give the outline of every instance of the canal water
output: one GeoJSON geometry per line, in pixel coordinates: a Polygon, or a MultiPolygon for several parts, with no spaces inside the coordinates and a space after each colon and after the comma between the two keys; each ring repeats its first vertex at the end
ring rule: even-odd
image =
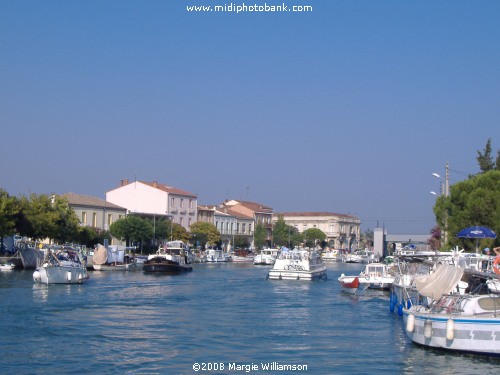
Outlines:
{"type": "Polygon", "coordinates": [[[359,296],[343,294],[336,282],[340,274],[358,274],[363,267],[358,264],[328,263],[328,279],[324,281],[273,281],[265,279],[269,268],[246,264],[229,263],[225,264],[195,264],[193,272],[174,276],[145,274],[141,272],[90,272],[90,279],[82,285],[37,285],[32,282],[32,271],[0,272],[0,374],[215,374],[382,374],[498,374],[500,361],[494,358],[443,352],[416,346],[404,336],[402,318],[389,311],[389,295],[380,292],[359,296]]]}

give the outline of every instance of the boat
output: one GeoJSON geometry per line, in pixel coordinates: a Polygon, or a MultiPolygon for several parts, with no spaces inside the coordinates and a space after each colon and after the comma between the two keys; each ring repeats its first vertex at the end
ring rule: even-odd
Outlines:
{"type": "Polygon", "coordinates": [[[343,274],[341,274],[341,275],[338,279],[339,284],[341,285],[342,289],[343,290],[349,293],[356,293],[360,285],[358,276],[347,276],[343,274]]]}
{"type": "Polygon", "coordinates": [[[40,266],[36,268],[33,274],[34,283],[49,284],[78,284],[82,283],[89,278],[85,264],[80,260],[79,256],[76,252],[69,250],[56,250],[46,249],[44,257],[40,266]]]}
{"type": "Polygon", "coordinates": [[[234,262],[242,262],[246,263],[247,262],[249,263],[254,261],[254,256],[255,256],[253,252],[247,249],[236,249],[231,255],[231,261],[234,262]]]}
{"type": "Polygon", "coordinates": [[[12,270],[17,266],[13,263],[0,263],[0,271],[8,271],[12,270]]]}
{"type": "Polygon", "coordinates": [[[281,252],[277,258],[272,269],[268,272],[268,279],[275,280],[308,280],[327,279],[326,269],[327,270],[322,261],[321,257],[317,252],[304,249],[294,249],[291,251],[283,247],[281,252]]]}
{"type": "Polygon", "coordinates": [[[175,274],[194,270],[188,261],[188,255],[187,257],[188,250],[187,246],[181,241],[170,241],[160,247],[156,253],[149,256],[143,265],[143,271],[146,273],[160,273],[175,274]]]}
{"type": "Polygon", "coordinates": [[[260,253],[255,256],[253,261],[254,265],[274,265],[275,262],[278,255],[280,251],[279,249],[267,248],[263,249],[262,249],[260,253]]]}
{"type": "Polygon", "coordinates": [[[358,290],[374,289],[381,290],[389,290],[394,280],[394,276],[389,273],[387,265],[382,263],[370,263],[366,265],[364,270],[359,275],[349,276],[342,274],[338,279],[339,284],[341,285],[344,291],[354,293],[358,290]]]}
{"type": "Polygon", "coordinates": [[[219,249],[214,249],[210,248],[205,251],[205,261],[209,263],[229,262],[230,260],[230,256],[219,249]]]}
{"type": "Polygon", "coordinates": [[[500,355],[500,349],[500,296],[488,294],[462,294],[455,291],[464,272],[463,268],[444,264],[439,266],[433,274],[417,277],[417,287],[420,294],[430,302],[415,304],[403,309],[404,330],[409,338],[415,343],[419,345],[453,351],[492,355],[500,355]]]}
{"type": "Polygon", "coordinates": [[[339,250],[338,249],[334,249],[325,252],[321,254],[323,261],[328,262],[339,262],[343,259],[341,254],[339,250]]]}
{"type": "Polygon", "coordinates": [[[142,263],[136,262],[135,258],[125,255],[127,248],[123,246],[111,245],[106,247],[100,244],[99,244],[94,251],[92,259],[93,265],[93,269],[99,271],[135,271],[142,268],[142,263]]]}

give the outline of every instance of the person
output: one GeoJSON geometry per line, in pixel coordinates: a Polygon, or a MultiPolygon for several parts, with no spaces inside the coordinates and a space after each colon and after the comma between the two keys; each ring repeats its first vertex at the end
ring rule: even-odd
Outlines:
{"type": "Polygon", "coordinates": [[[493,250],[498,257],[500,254],[500,246],[498,247],[494,247],[493,250]]]}

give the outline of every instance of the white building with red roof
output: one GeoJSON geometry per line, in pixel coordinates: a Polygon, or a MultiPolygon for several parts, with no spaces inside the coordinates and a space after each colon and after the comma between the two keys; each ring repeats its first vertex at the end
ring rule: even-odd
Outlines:
{"type": "Polygon", "coordinates": [[[106,201],[107,201],[127,209],[128,213],[163,216],[171,217],[174,222],[189,230],[190,225],[197,221],[197,196],[186,191],[156,182],[136,181],[130,182],[126,179],[120,181],[120,184],[118,188],[106,192],[106,201]]]}

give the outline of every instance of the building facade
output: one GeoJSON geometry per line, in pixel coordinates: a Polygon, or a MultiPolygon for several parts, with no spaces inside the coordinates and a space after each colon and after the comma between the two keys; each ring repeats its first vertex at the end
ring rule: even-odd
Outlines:
{"type": "Polygon", "coordinates": [[[170,218],[173,222],[180,225],[189,231],[189,227],[197,220],[197,195],[154,181],[152,182],[138,181],[130,182],[127,180],[121,180],[119,187],[110,191],[106,192],[106,201],[126,208],[129,214],[140,214],[152,216],[162,216],[170,218]]]}
{"type": "Polygon", "coordinates": [[[360,239],[360,227],[361,223],[359,218],[349,215],[326,212],[284,212],[273,214],[273,224],[277,221],[279,217],[283,217],[286,224],[293,226],[301,233],[308,229],[313,228],[319,229],[326,234],[326,240],[329,247],[337,249],[352,249],[358,247],[360,239]]]}
{"type": "MultiPolygon", "coordinates": [[[[118,205],[111,203],[99,198],[71,193],[67,193],[60,196],[67,200],[69,205],[75,212],[80,221],[81,226],[92,227],[101,230],[108,231],[111,224],[127,215],[127,209],[118,205]]],[[[119,240],[112,238],[112,244],[122,244],[119,240]]]]}

